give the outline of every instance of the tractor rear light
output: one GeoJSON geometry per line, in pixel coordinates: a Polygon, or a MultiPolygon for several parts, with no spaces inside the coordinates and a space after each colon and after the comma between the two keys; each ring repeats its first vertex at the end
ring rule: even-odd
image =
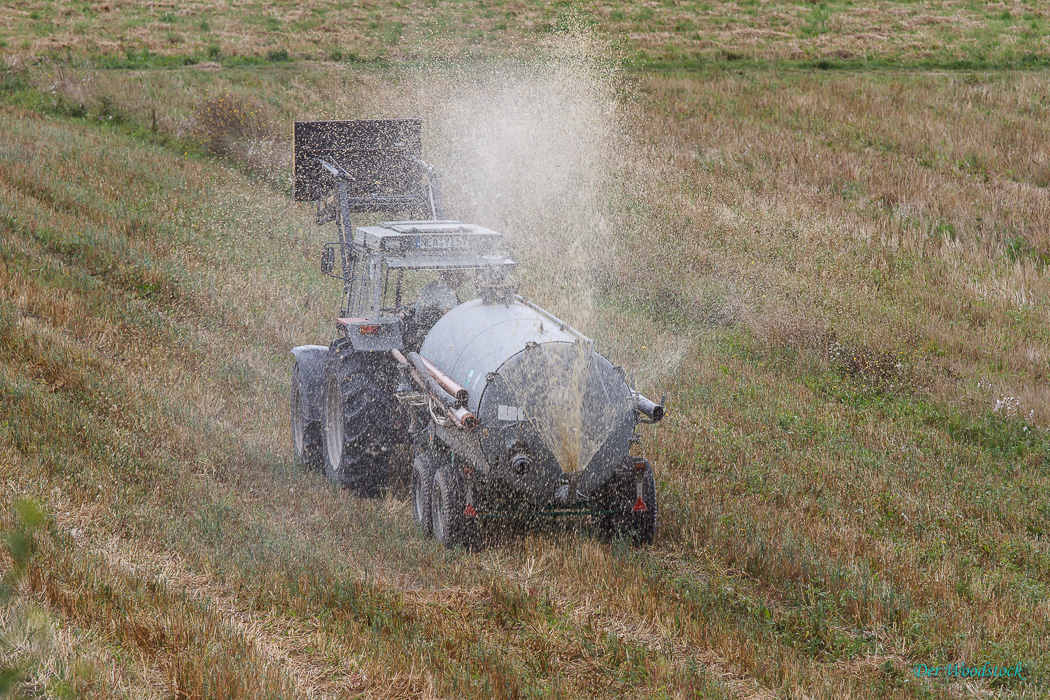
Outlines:
{"type": "Polygon", "coordinates": [[[380,326],[376,325],[359,325],[358,330],[359,334],[364,335],[373,335],[379,333],[380,326]]]}
{"type": "Polygon", "coordinates": [[[647,460],[641,457],[632,457],[633,466],[636,472],[644,472],[649,466],[647,460]]]}

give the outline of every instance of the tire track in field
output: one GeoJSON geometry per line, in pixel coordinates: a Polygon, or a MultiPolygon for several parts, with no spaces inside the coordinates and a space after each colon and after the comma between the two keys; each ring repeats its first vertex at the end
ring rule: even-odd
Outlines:
{"type": "MultiPolygon", "coordinates": [[[[531,580],[552,564],[543,565],[548,555],[541,555],[539,564],[531,555],[523,561],[511,543],[510,549],[501,551],[500,545],[478,553],[460,555],[468,558],[444,573],[438,585],[433,579],[421,578],[415,569],[401,567],[382,552],[364,561],[350,556],[359,577],[387,590],[395,591],[405,603],[425,617],[445,617],[441,611],[451,609],[481,635],[499,639],[506,634],[482,610],[493,604],[492,582],[464,575],[458,566],[465,563],[472,569],[486,569],[494,580],[528,589],[531,580]]],[[[758,680],[735,666],[713,649],[699,647],[683,637],[655,631],[652,625],[626,614],[619,616],[602,611],[601,606],[581,604],[580,600],[589,600],[586,589],[570,586],[566,592],[557,589],[564,584],[564,571],[558,577],[546,580],[559,608],[574,611],[567,621],[580,633],[592,631],[605,635],[613,634],[621,640],[663,659],[680,672],[687,666],[682,660],[688,658],[700,669],[719,681],[732,696],[744,700],[769,700],[778,696],[758,680]]],[[[580,652],[577,641],[559,638],[549,640],[552,650],[567,652],[558,656],[567,667],[575,663],[565,661],[580,652]]],[[[381,510],[385,517],[398,518],[407,516],[408,503],[389,500],[381,510]]],[[[542,534],[536,544],[558,559],[566,555],[556,550],[565,544],[542,534]]],[[[520,640],[512,636],[501,640],[508,644],[507,651],[520,650],[520,640]]],[[[581,660],[581,670],[585,676],[596,671],[581,660]]],[[[343,537],[355,537],[349,522],[348,529],[339,529],[343,537]]],[[[277,506],[273,501],[266,501],[266,513],[277,506]]],[[[347,512],[340,511],[334,520],[341,521],[347,512]]],[[[612,545],[603,542],[599,547],[604,552],[612,545]]],[[[296,520],[294,512],[289,512],[287,522],[296,520]]],[[[339,548],[344,558],[346,550],[339,548]]]]}
{"type": "Polygon", "coordinates": [[[205,603],[207,611],[230,626],[251,643],[263,657],[285,669],[302,697],[324,700],[349,696],[362,697],[434,697],[432,692],[413,690],[429,685],[421,672],[417,678],[388,679],[380,685],[381,674],[374,674],[359,665],[357,659],[360,655],[349,650],[339,656],[342,664],[335,664],[314,653],[306,653],[303,649],[312,648],[324,633],[316,628],[276,615],[262,616],[248,609],[235,595],[208,575],[191,572],[176,555],[159,553],[111,534],[103,535],[91,546],[85,533],[93,521],[89,514],[56,511],[56,520],[89,552],[99,557],[114,569],[132,577],[153,581],[169,590],[180,591],[191,599],[205,603]]]}
{"type": "Polygon", "coordinates": [[[18,597],[0,610],[0,627],[7,636],[11,634],[11,615],[29,614],[31,628],[23,631],[23,635],[6,637],[10,641],[14,638],[16,651],[37,652],[29,676],[25,682],[31,691],[56,686],[55,680],[68,683],[71,675],[73,690],[89,689],[93,698],[135,698],[139,700],[162,700],[170,696],[170,689],[159,666],[151,663],[142,655],[135,655],[134,663],[118,658],[111,645],[100,639],[93,629],[79,625],[61,610],[49,604],[41,594],[28,594],[19,601],[18,597]]]}
{"type": "MultiPolygon", "coordinates": [[[[568,616],[572,624],[578,627],[591,627],[607,635],[612,635],[641,647],[654,654],[661,655],[678,663],[680,659],[687,658],[719,680],[733,696],[742,700],[774,700],[780,696],[752,676],[737,668],[722,655],[710,648],[701,648],[682,637],[641,619],[610,613],[584,592],[565,586],[559,575],[546,578],[547,594],[553,598],[559,608],[571,611],[568,616]]],[[[540,578],[552,565],[529,556],[522,568],[517,570],[506,567],[503,572],[506,579],[528,587],[533,579],[540,578]]]]}
{"type": "Polygon", "coordinates": [[[638,645],[655,654],[663,654],[675,659],[687,657],[720,681],[733,696],[742,700],[775,700],[779,696],[756,679],[732,667],[727,659],[712,649],[701,649],[680,637],[653,630],[651,626],[638,621],[630,621],[602,613],[599,608],[583,605],[569,596],[558,596],[558,602],[573,609],[570,617],[575,625],[584,621],[606,634],[612,634],[638,645]]]}

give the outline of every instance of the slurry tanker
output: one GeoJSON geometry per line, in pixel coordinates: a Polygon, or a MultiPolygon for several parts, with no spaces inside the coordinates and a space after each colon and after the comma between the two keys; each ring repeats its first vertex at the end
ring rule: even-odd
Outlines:
{"type": "Polygon", "coordinates": [[[423,160],[419,119],[295,122],[294,197],[316,203],[316,224],[334,223],[339,239],[323,246],[320,271],[342,281],[342,304],[335,322],[336,338],[328,344],[295,347],[290,396],[293,445],[296,459],[360,496],[380,496],[394,479],[410,482],[412,511],[419,528],[448,547],[477,545],[486,528],[499,521],[568,515],[591,516],[604,533],[650,544],[657,528],[657,499],[652,465],[631,449],[640,442],[637,425],[662,420],[664,408],[633,389],[624,370],[596,351],[592,341],[548,311],[523,298],[509,276],[515,264],[506,251],[501,233],[446,218],[438,172],[423,160]],[[355,228],[351,216],[370,217],[355,228]],[[379,221],[385,214],[404,220],[379,221]]]}

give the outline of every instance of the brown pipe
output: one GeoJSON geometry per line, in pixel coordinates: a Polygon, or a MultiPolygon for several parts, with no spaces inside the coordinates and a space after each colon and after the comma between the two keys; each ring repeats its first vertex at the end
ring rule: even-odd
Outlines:
{"type": "Polygon", "coordinates": [[[461,407],[453,411],[455,418],[463,428],[469,431],[473,430],[477,427],[478,423],[477,419],[469,410],[464,407],[461,407]]]}
{"type": "Polygon", "coordinates": [[[453,380],[439,369],[423,356],[419,355],[420,359],[424,365],[434,377],[443,387],[447,391],[456,398],[461,405],[466,405],[469,397],[467,389],[453,380]]]}
{"type": "Polygon", "coordinates": [[[450,409],[454,409],[460,407],[457,399],[444,388],[429,372],[421,357],[417,353],[411,352],[407,354],[407,359],[423,379],[426,387],[429,391],[440,399],[442,403],[450,409]]]}
{"type": "MultiPolygon", "coordinates": [[[[435,400],[445,413],[457,426],[469,431],[474,430],[478,424],[477,417],[464,407],[457,407],[457,400],[439,385],[436,379],[427,375],[426,379],[422,376],[416,363],[408,360],[400,351],[393,349],[392,354],[399,364],[406,366],[413,379],[435,400]]],[[[413,360],[417,358],[422,361],[421,357],[414,353],[409,353],[413,360]]]]}

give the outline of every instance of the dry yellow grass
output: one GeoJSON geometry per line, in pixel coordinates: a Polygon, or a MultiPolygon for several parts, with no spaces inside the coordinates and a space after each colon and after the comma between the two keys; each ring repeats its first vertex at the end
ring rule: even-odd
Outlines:
{"type": "MultiPolygon", "coordinates": [[[[654,549],[637,552],[572,529],[514,535],[480,554],[446,553],[414,533],[403,500],[358,501],[290,465],[285,402],[289,346],[327,338],[337,292],[315,272],[317,247],[327,239],[274,179],[253,179],[260,162],[281,170],[286,160],[250,161],[240,149],[219,161],[192,143],[197,108],[226,93],[263,105],[270,124],[305,117],[385,116],[419,107],[446,83],[416,85],[421,71],[347,71],[304,64],[217,70],[124,71],[38,65],[7,83],[0,119],[0,494],[33,496],[50,513],[16,605],[45,619],[39,645],[1,652],[33,664],[32,688],[71,688],[82,696],[456,696],[675,697],[1040,697],[1047,690],[1050,558],[1046,421],[1048,335],[1045,95],[1050,87],[1043,73],[710,71],[633,77],[607,111],[569,113],[616,123],[628,136],[593,163],[610,169],[567,194],[600,219],[563,223],[559,205],[515,218],[515,201],[492,204],[469,173],[455,174],[456,144],[436,127],[427,136],[464,214],[509,230],[532,294],[592,332],[617,360],[636,369],[644,392],[670,395],[672,415],[645,445],[659,476],[663,530],[654,549]],[[1027,683],[915,679],[911,665],[960,662],[1025,663],[1027,683]],[[563,261],[529,241],[557,242],[568,235],[579,257],[563,261]],[[598,253],[579,240],[594,220],[603,225],[598,253]]],[[[452,130],[472,103],[451,91],[438,123],[452,130]]],[[[553,118],[542,125],[552,142],[565,137],[553,118]]],[[[542,103],[558,116],[572,101],[542,103]]]]}
{"type": "MultiPolygon", "coordinates": [[[[986,410],[1004,395],[1021,399],[1016,411],[1045,426],[1050,418],[1048,323],[1050,319],[1050,278],[1046,273],[1050,242],[1050,206],[1045,195],[1048,153],[1041,97],[1048,87],[1045,75],[796,75],[784,77],[761,76],[716,75],[707,80],[659,77],[645,87],[665,116],[647,132],[655,149],[673,155],[664,172],[651,170],[648,160],[638,173],[654,212],[675,212],[660,222],[664,235],[680,241],[672,248],[653,246],[651,250],[687,257],[724,280],[750,307],[744,315],[762,335],[777,331],[777,323],[802,323],[879,347],[930,353],[941,373],[928,378],[937,395],[986,410]]],[[[704,288],[682,302],[702,307],[704,288]]],[[[653,261],[658,270],[670,267],[668,258],[653,261]]],[[[684,290],[680,280],[667,279],[668,287],[684,290]]]]}

